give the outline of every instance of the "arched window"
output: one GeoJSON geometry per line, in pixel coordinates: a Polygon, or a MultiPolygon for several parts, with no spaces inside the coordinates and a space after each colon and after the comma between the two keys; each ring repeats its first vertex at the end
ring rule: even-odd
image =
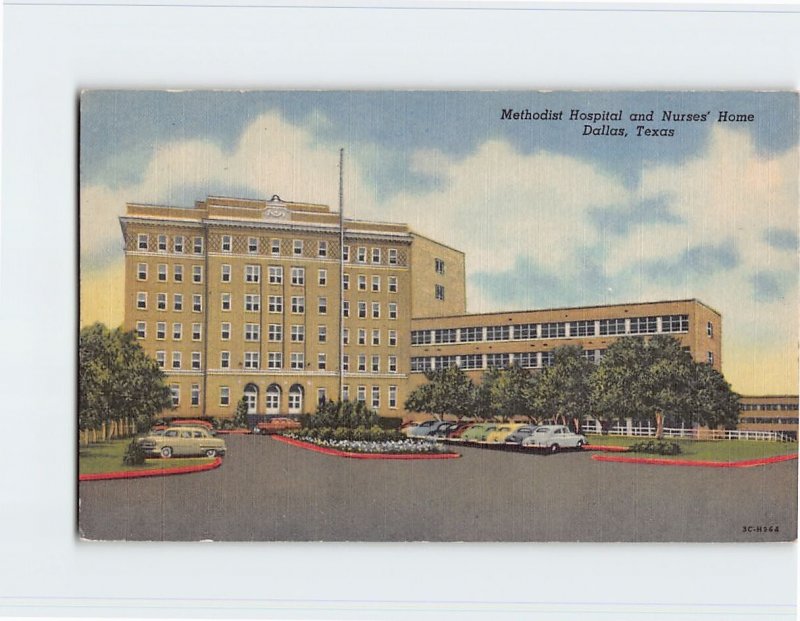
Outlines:
{"type": "Polygon", "coordinates": [[[273,383],[274,384],[269,385],[266,392],[266,413],[269,415],[279,414],[281,394],[281,390],[279,386],[273,383]]]}
{"type": "Polygon", "coordinates": [[[289,414],[297,414],[302,413],[303,405],[303,399],[304,391],[302,386],[298,384],[295,384],[290,387],[288,396],[289,402],[289,414]]]}
{"type": "Polygon", "coordinates": [[[255,384],[250,383],[245,386],[244,392],[244,396],[247,402],[248,407],[247,412],[249,414],[257,414],[258,388],[255,384]]]}

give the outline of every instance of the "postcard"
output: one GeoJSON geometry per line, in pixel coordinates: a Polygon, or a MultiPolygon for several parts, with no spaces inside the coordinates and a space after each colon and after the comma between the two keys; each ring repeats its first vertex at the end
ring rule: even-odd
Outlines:
{"type": "Polygon", "coordinates": [[[86,540],[169,541],[793,541],[797,536],[798,416],[798,96],[790,92],[258,91],[97,91],[82,92],[80,104],[80,314],[77,440],[79,533],[86,540]]]}

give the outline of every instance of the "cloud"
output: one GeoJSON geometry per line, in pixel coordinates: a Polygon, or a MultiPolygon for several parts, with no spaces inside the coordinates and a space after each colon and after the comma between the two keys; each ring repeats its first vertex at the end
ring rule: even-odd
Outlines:
{"type": "Polygon", "coordinates": [[[660,223],[677,224],[683,222],[682,218],[670,210],[669,195],[663,194],[621,205],[613,205],[601,207],[589,207],[588,215],[597,228],[613,234],[622,235],[627,234],[635,224],[660,223]]]}
{"type": "Polygon", "coordinates": [[[780,250],[786,250],[797,253],[798,248],[798,236],[795,230],[776,228],[772,228],[764,231],[763,234],[764,241],[773,248],[780,250]]]}
{"type": "Polygon", "coordinates": [[[784,301],[793,286],[796,285],[797,274],[785,271],[765,271],[751,276],[751,280],[753,288],[753,293],[756,298],[766,303],[780,301],[784,301]]]}

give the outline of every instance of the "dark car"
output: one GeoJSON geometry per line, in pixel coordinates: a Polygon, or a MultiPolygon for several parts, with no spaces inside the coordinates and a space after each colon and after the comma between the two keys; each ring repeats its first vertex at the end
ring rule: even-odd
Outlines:
{"type": "Polygon", "coordinates": [[[521,445],[523,440],[534,432],[537,427],[534,425],[526,425],[521,427],[515,431],[506,438],[505,443],[508,444],[521,445]]]}
{"type": "Polygon", "coordinates": [[[429,437],[433,437],[442,438],[447,437],[449,433],[456,429],[458,425],[458,423],[450,421],[442,424],[435,428],[429,435],[429,437]]]}

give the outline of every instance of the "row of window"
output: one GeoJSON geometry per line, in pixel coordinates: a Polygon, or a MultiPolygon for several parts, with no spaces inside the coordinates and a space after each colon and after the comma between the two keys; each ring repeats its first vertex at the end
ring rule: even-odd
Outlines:
{"type": "MultiPolygon", "coordinates": [[[[160,292],[156,294],[156,310],[165,311],[168,309],[168,293],[160,292]]],[[[148,292],[137,292],[136,299],[136,308],[139,310],[148,310],[148,292]]],[[[176,312],[182,312],[184,308],[184,294],[180,293],[173,293],[172,310],[176,312]]],[[[191,307],[193,312],[202,312],[203,308],[203,298],[202,294],[193,294],[191,297],[192,303],[191,307]]]]}
{"type": "MultiPolygon", "coordinates": [[[[478,370],[507,367],[516,362],[523,368],[541,368],[553,365],[554,355],[552,351],[539,352],[499,353],[454,355],[411,358],[411,372],[421,372],[458,366],[465,370],[478,370]]],[[[605,350],[598,349],[596,350],[584,350],[583,354],[584,358],[592,362],[599,362],[605,350]]]]}
{"type": "MultiPolygon", "coordinates": [[[[190,368],[193,370],[202,370],[202,354],[198,350],[190,353],[191,360],[190,363],[190,368]]],[[[173,351],[170,358],[170,368],[174,370],[178,370],[182,369],[182,352],[178,351],[173,351]]],[[[156,361],[160,369],[167,369],[167,351],[156,351],[156,361]]]]}
{"type": "MultiPolygon", "coordinates": [[[[351,369],[350,355],[342,355],[342,371],[346,372],[373,373],[382,373],[381,357],[377,355],[357,354],[351,369]]],[[[242,366],[246,369],[257,370],[261,368],[261,353],[250,351],[243,354],[242,366]]],[[[288,359],[289,364],[288,368],[292,370],[305,370],[306,366],[305,352],[289,352],[288,359]]],[[[267,369],[279,370],[284,368],[284,352],[267,352],[267,369]]],[[[172,351],[169,360],[169,369],[178,370],[183,368],[183,354],[179,351],[172,351]]],[[[390,354],[386,359],[386,373],[398,373],[398,357],[390,354]]],[[[190,369],[195,370],[202,370],[202,356],[200,351],[191,353],[190,369]]],[[[221,351],[220,356],[220,369],[230,369],[232,360],[230,351],[221,351]]],[[[321,371],[328,370],[328,357],[326,353],[321,352],[317,354],[316,368],[321,371]]],[[[159,368],[167,369],[168,355],[166,351],[158,350],[155,356],[159,368]]]]}
{"type": "Polygon", "coordinates": [[[632,334],[671,333],[689,332],[688,315],[666,315],[662,316],[641,317],[563,322],[531,323],[412,331],[411,338],[412,345],[438,344],[491,341],[546,339],[572,337],[587,337],[632,334]]]}
{"type": "MultiPolygon", "coordinates": [[[[204,250],[204,237],[200,236],[195,236],[190,238],[182,235],[177,235],[172,237],[172,252],[180,254],[190,251],[195,254],[202,254],[204,250]]],[[[169,248],[168,244],[169,240],[167,235],[160,234],[155,236],[153,249],[159,252],[167,252],[169,248]]],[[[147,251],[151,249],[150,235],[146,233],[139,233],[137,236],[137,249],[147,251]]]]}
{"type": "Polygon", "coordinates": [[[742,411],[789,411],[798,410],[798,403],[768,404],[750,404],[740,403],[739,409],[742,411]]]}
{"type": "Polygon", "coordinates": [[[739,423],[746,424],[764,424],[787,425],[798,425],[799,421],[797,417],[792,418],[788,417],[784,418],[754,417],[740,417],[739,423]]]}
{"type": "MultiPolygon", "coordinates": [[[[368,387],[363,384],[356,387],[355,397],[358,401],[366,402],[369,387],[370,403],[372,408],[381,408],[381,387],[375,385],[368,387]]],[[[266,391],[265,405],[267,413],[277,413],[280,407],[281,390],[278,386],[273,384],[266,391]]],[[[290,412],[300,412],[302,408],[302,400],[303,394],[301,390],[289,390],[288,403],[290,412]]],[[[396,409],[398,401],[398,387],[390,384],[387,388],[387,404],[389,409],[396,409]]],[[[227,386],[219,386],[219,405],[224,407],[232,405],[231,396],[231,388],[227,386]]],[[[192,407],[200,404],[200,384],[192,384],[190,390],[192,407]]],[[[173,405],[177,407],[180,403],[180,385],[174,384],[171,388],[173,405]]],[[[327,390],[323,388],[317,388],[317,403],[323,403],[328,399],[327,390]]],[[[350,385],[342,385],[342,400],[350,400],[350,385]]],[[[254,403],[252,409],[257,409],[254,403]]]]}

